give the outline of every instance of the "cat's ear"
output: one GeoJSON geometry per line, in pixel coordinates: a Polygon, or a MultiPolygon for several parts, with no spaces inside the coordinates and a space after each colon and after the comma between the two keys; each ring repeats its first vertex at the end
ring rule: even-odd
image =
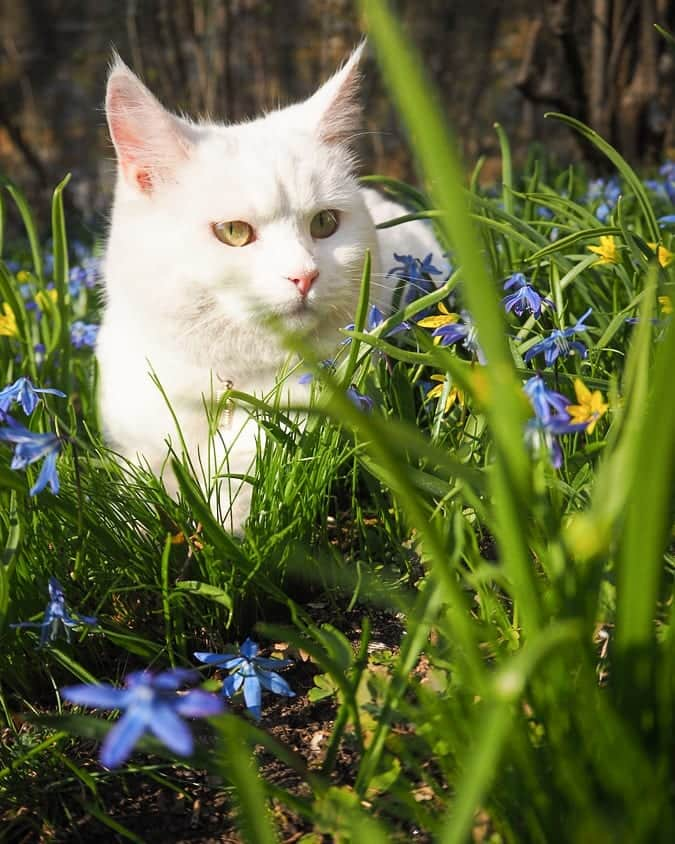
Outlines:
{"type": "Polygon", "coordinates": [[[190,154],[191,145],[187,126],[167,111],[118,56],[114,54],[107,85],[106,100],[106,114],[111,136],[116,152],[119,165],[127,183],[143,193],[151,193],[160,183],[171,180],[176,169],[190,154]]]}
{"type": "Polygon", "coordinates": [[[314,130],[323,142],[330,143],[340,143],[348,141],[358,129],[361,123],[361,110],[359,97],[360,89],[360,77],[359,64],[366,45],[365,39],[353,52],[343,67],[339,70],[308,100],[304,104],[305,113],[310,115],[314,130]]]}

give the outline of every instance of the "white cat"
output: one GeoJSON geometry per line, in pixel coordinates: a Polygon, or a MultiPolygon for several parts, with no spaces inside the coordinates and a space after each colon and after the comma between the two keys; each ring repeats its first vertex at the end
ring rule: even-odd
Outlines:
{"type": "MultiPolygon", "coordinates": [[[[424,257],[431,252],[440,260],[440,249],[426,225],[418,222],[378,232],[373,224],[406,213],[403,208],[358,185],[349,142],[359,128],[358,67],[362,44],[344,66],[307,101],[278,110],[251,122],[228,126],[205,121],[197,123],[170,114],[117,56],[107,82],[106,113],[119,167],[105,262],[105,308],[97,349],[100,371],[100,404],[106,437],[116,451],[161,473],[166,462],[168,440],[179,454],[181,447],[172,413],[149,373],[154,372],[167,396],[194,465],[204,465],[206,474],[249,473],[255,456],[258,429],[241,406],[223,414],[219,435],[209,441],[205,401],[231,388],[262,396],[274,388],[276,374],[287,354],[266,322],[271,315],[315,345],[319,355],[331,350],[339,339],[338,329],[353,320],[365,251],[372,253],[372,301],[385,311],[389,305],[393,283],[385,282],[394,251],[424,257]]],[[[214,511],[230,527],[239,531],[249,511],[251,490],[247,484],[222,482],[211,500],[214,511]]],[[[168,489],[176,490],[169,470],[164,473],[168,489]]]]}

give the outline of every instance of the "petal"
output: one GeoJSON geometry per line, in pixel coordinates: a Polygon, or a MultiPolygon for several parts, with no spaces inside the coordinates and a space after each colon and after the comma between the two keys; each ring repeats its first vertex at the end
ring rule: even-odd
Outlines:
{"type": "Polygon", "coordinates": [[[130,756],[136,743],[144,733],[148,726],[147,712],[135,707],[126,712],[122,717],[108,733],[103,742],[99,758],[102,764],[108,768],[116,768],[122,765],[130,756]]]}
{"type": "Polygon", "coordinates": [[[73,704],[99,709],[115,709],[124,708],[128,695],[126,690],[119,689],[107,684],[81,684],[79,685],[63,687],[60,691],[61,695],[64,699],[73,704]]]}
{"type": "Polygon", "coordinates": [[[45,458],[36,482],[30,490],[29,493],[32,497],[42,491],[49,484],[53,494],[58,494],[60,487],[56,466],[56,461],[57,455],[56,451],[51,451],[45,458]]]}
{"type": "Polygon", "coordinates": [[[270,671],[260,671],[258,675],[261,685],[266,689],[278,695],[291,697],[295,696],[295,692],[293,692],[286,680],[282,677],[274,672],[270,671]]]}
{"type": "Polygon", "coordinates": [[[293,665],[293,660],[289,659],[256,657],[253,662],[256,669],[271,670],[279,670],[293,665]]]}
{"type": "Polygon", "coordinates": [[[222,698],[214,694],[197,689],[191,691],[186,694],[178,696],[174,704],[175,711],[180,715],[186,717],[206,717],[219,714],[224,711],[224,704],[222,698]]]}
{"type": "Polygon", "coordinates": [[[244,679],[244,698],[247,710],[258,720],[261,716],[261,706],[262,696],[261,683],[257,676],[251,676],[244,679]]]}
{"type": "Polygon", "coordinates": [[[222,693],[231,698],[241,687],[245,677],[240,673],[235,673],[230,675],[223,681],[222,693]]]}
{"type": "Polygon", "coordinates": [[[194,742],[190,729],[169,704],[163,703],[152,707],[152,717],[148,725],[151,732],[165,745],[176,754],[182,756],[188,756],[193,752],[194,742]]]}
{"type": "Polygon", "coordinates": [[[214,665],[228,670],[236,667],[245,661],[242,656],[234,654],[220,654],[205,652],[194,652],[194,657],[203,663],[210,665],[214,665]]]}
{"type": "Polygon", "coordinates": [[[161,690],[175,690],[184,685],[192,683],[198,682],[199,678],[199,674],[193,669],[175,668],[159,673],[151,679],[150,684],[153,688],[161,690]]]}
{"type": "Polygon", "coordinates": [[[574,380],[574,388],[577,399],[580,405],[591,404],[592,394],[590,390],[579,377],[574,380]]]}

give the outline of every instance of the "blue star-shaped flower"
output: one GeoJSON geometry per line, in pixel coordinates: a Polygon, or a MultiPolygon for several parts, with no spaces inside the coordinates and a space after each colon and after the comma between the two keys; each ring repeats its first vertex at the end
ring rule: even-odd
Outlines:
{"type": "Polygon", "coordinates": [[[531,347],[524,355],[524,359],[527,363],[538,354],[543,353],[546,366],[551,366],[559,356],[567,356],[575,352],[583,358],[587,357],[587,348],[579,341],[569,339],[576,334],[588,330],[584,322],[593,310],[589,308],[582,316],[575,325],[562,329],[554,329],[548,336],[531,347]]]}
{"type": "Polygon", "coordinates": [[[28,415],[32,414],[40,399],[40,394],[49,394],[65,398],[65,394],[59,390],[48,388],[36,388],[27,377],[21,377],[12,384],[0,391],[0,412],[5,413],[9,410],[13,403],[20,404],[24,412],[28,415]]]}
{"type": "Polygon", "coordinates": [[[516,291],[501,299],[507,313],[513,310],[521,318],[525,310],[529,310],[536,318],[540,318],[543,305],[555,309],[555,304],[551,300],[541,296],[535,288],[528,283],[527,279],[522,273],[518,272],[509,277],[503,285],[503,289],[508,290],[516,286],[516,291]]]}
{"type": "Polygon", "coordinates": [[[593,180],[589,183],[586,198],[586,202],[594,202],[600,200],[595,212],[596,218],[603,223],[607,221],[611,212],[616,205],[621,194],[621,187],[617,176],[614,175],[607,180],[600,178],[593,180]]]}
{"type": "Polygon", "coordinates": [[[34,485],[30,490],[30,496],[40,493],[49,483],[52,493],[57,494],[60,487],[56,466],[56,461],[61,445],[61,440],[53,433],[36,433],[29,430],[8,416],[5,421],[8,427],[0,429],[0,442],[7,442],[14,445],[15,449],[10,468],[15,469],[24,469],[28,466],[44,458],[44,462],[34,485]]]}
{"type": "Polygon", "coordinates": [[[81,615],[72,616],[66,607],[65,598],[62,587],[55,577],[50,577],[48,585],[49,599],[50,599],[41,622],[20,622],[9,625],[13,628],[41,628],[41,634],[39,647],[43,647],[49,643],[55,641],[62,631],[68,643],[71,639],[71,629],[84,625],[97,625],[97,618],[81,615]]]}
{"type": "Polygon", "coordinates": [[[399,263],[388,271],[387,275],[394,275],[407,282],[407,289],[404,302],[408,303],[419,297],[436,289],[436,284],[428,277],[436,275],[444,275],[432,262],[434,254],[430,253],[422,260],[412,256],[393,253],[394,259],[399,263]]]}
{"type": "Polygon", "coordinates": [[[230,698],[243,687],[245,706],[257,721],[261,716],[262,692],[263,688],[275,694],[290,697],[296,696],[288,684],[274,669],[284,668],[292,664],[292,660],[282,659],[266,659],[258,656],[259,646],[248,637],[241,646],[239,654],[220,654],[204,652],[194,652],[195,658],[204,663],[229,671],[229,676],[224,680],[222,690],[224,695],[230,698]]]}
{"type": "Polygon", "coordinates": [[[179,687],[198,680],[198,673],[185,669],[172,669],[156,674],[146,671],[133,672],[126,677],[126,689],[119,689],[107,684],[82,684],[61,689],[62,698],[74,704],[101,709],[121,709],[125,713],[108,733],[101,747],[100,762],[108,768],[118,768],[129,758],[136,743],[148,731],[178,756],[189,756],[194,750],[193,736],[181,717],[206,717],[219,714],[223,711],[223,702],[218,696],[196,689],[178,694],[179,687]]]}
{"type": "Polygon", "coordinates": [[[562,464],[563,458],[562,450],[557,437],[563,434],[580,432],[586,430],[586,424],[571,424],[569,414],[553,415],[544,421],[536,416],[527,422],[525,429],[525,441],[527,445],[534,454],[544,451],[548,454],[551,464],[555,469],[559,469],[562,464]]]}
{"type": "Polygon", "coordinates": [[[477,339],[477,330],[470,315],[466,310],[461,310],[461,321],[449,323],[440,326],[432,332],[432,337],[440,337],[440,345],[445,346],[451,345],[459,343],[468,351],[475,356],[479,363],[486,364],[486,359],[477,339]]]}
{"type": "Polygon", "coordinates": [[[357,388],[353,385],[352,385],[346,389],[346,395],[355,406],[360,410],[366,413],[368,413],[372,411],[374,407],[374,400],[370,397],[359,392],[357,388]]]}
{"type": "Polygon", "coordinates": [[[100,325],[92,323],[86,323],[81,320],[77,320],[71,326],[71,333],[70,331],[71,343],[75,349],[79,349],[88,347],[92,348],[95,346],[100,325]]]}
{"type": "Polygon", "coordinates": [[[554,417],[562,417],[567,415],[567,407],[570,403],[570,398],[547,388],[546,384],[541,375],[537,374],[531,378],[525,383],[523,388],[531,403],[537,417],[541,422],[546,423],[554,417]]]}

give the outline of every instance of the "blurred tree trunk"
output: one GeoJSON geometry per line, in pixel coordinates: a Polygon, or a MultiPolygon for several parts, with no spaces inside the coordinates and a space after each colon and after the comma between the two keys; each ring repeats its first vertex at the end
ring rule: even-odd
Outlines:
{"type": "Polygon", "coordinates": [[[673,107],[672,76],[672,60],[668,54],[669,46],[653,27],[658,22],[670,29],[675,19],[675,7],[666,0],[593,0],[589,3],[580,3],[575,0],[548,0],[540,17],[532,23],[528,48],[516,84],[526,98],[534,102],[547,103],[587,123],[632,161],[655,159],[662,155],[673,107]]]}

